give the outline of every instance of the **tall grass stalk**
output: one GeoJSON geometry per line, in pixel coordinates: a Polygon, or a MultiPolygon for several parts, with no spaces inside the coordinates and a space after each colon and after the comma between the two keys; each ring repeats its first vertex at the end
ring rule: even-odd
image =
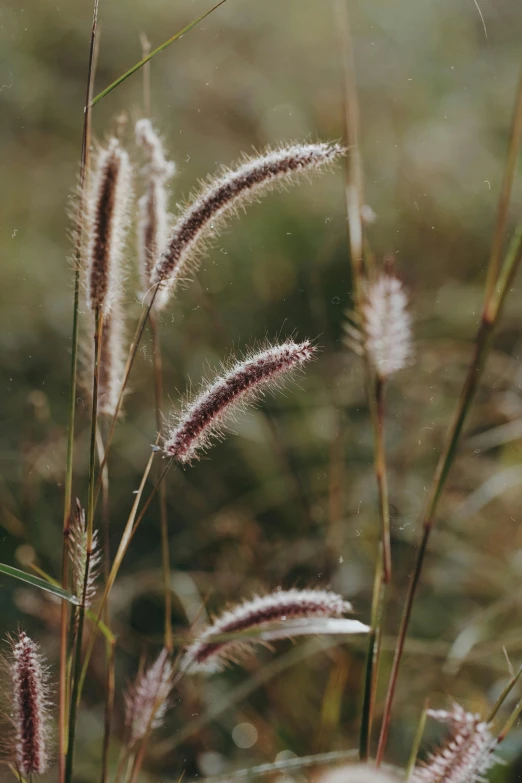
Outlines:
{"type": "MultiPolygon", "coordinates": [[[[164,607],[165,617],[164,624],[165,646],[170,653],[173,647],[172,630],[172,601],[170,581],[170,562],[168,517],[166,484],[162,481],[158,489],[160,514],[162,564],[164,591],[164,607]]],[[[161,432],[163,427],[162,407],[163,403],[163,378],[161,346],[159,337],[157,320],[152,312],[149,317],[153,343],[155,390],[155,409],[157,433],[161,432]]],[[[161,476],[161,465],[157,474],[161,476]]]]}
{"type": "Polygon", "coordinates": [[[68,741],[65,770],[65,783],[70,783],[72,779],[75,745],[77,708],[79,701],[83,638],[88,587],[89,583],[89,567],[92,551],[94,527],[94,511],[96,460],[96,440],[98,421],[97,413],[98,403],[99,360],[103,328],[103,316],[98,308],[95,313],[94,358],[92,396],[91,429],[90,443],[88,497],[86,521],[86,541],[87,553],[82,598],[78,613],[76,637],[73,659],[71,696],[69,710],[69,718],[68,741]]]}
{"type": "MultiPolygon", "coordinates": [[[[373,709],[372,704],[376,691],[376,679],[378,671],[385,599],[385,585],[391,578],[391,558],[388,497],[383,429],[384,421],[383,384],[373,379],[365,349],[363,356],[366,389],[373,430],[375,452],[374,467],[379,495],[379,510],[381,530],[381,543],[378,548],[374,580],[372,603],[371,628],[368,639],[364,692],[359,744],[360,760],[368,759],[373,709]]],[[[345,142],[349,151],[345,166],[345,196],[348,220],[354,310],[357,316],[361,313],[365,277],[364,248],[365,244],[361,211],[364,202],[364,179],[362,159],[359,143],[359,105],[349,12],[346,0],[335,0],[335,10],[338,23],[342,65],[345,142]]]]}
{"type": "MultiPolygon", "coordinates": [[[[475,347],[446,442],[446,447],[440,456],[432,482],[428,499],[422,519],[422,532],[412,575],[409,584],[395,651],[385,704],[376,760],[377,766],[382,762],[387,742],[391,713],[397,682],[399,669],[414,601],[431,532],[434,526],[436,510],[456,454],[463,427],[477,390],[485,365],[491,344],[493,333],[502,313],[504,302],[522,258],[522,224],[517,229],[513,238],[496,285],[491,293],[486,292],[482,315],[475,343],[475,347]]],[[[522,101],[522,93],[518,92],[517,101],[522,101]]]]}
{"type": "MultiPolygon", "coordinates": [[[[79,320],[80,276],[82,238],[81,229],[84,210],[85,190],[88,178],[91,128],[91,104],[94,82],[96,42],[99,0],[94,0],[88,64],[86,93],[85,98],[80,173],[74,264],[73,320],[71,346],[71,361],[68,415],[66,467],[63,528],[62,573],[62,587],[67,590],[68,584],[69,555],[68,555],[72,494],[77,372],[79,320]]],[[[68,689],[67,684],[67,643],[68,609],[67,601],[63,600],[61,606],[60,635],[59,707],[58,745],[59,783],[65,783],[65,762],[68,689]]]]}

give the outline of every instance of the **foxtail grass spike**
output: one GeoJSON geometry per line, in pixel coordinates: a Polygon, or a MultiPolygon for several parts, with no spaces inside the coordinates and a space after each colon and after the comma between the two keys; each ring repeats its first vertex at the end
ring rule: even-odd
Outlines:
{"type": "Polygon", "coordinates": [[[151,284],[161,286],[156,299],[160,307],[165,305],[180,283],[185,282],[196,269],[198,260],[204,249],[205,240],[215,236],[227,217],[256,200],[261,194],[281,185],[293,182],[299,176],[329,166],[346,151],[339,144],[317,143],[313,144],[298,144],[267,151],[262,155],[250,158],[246,157],[236,169],[222,169],[220,173],[203,186],[193,200],[179,216],[171,232],[163,253],[152,270],[151,284]]]}
{"type": "Polygon", "coordinates": [[[497,742],[492,736],[489,724],[481,719],[479,715],[467,712],[460,706],[455,704],[450,711],[442,710],[428,710],[427,715],[448,724],[450,730],[450,734],[444,745],[429,756],[427,762],[415,768],[410,779],[411,783],[480,783],[489,769],[497,762],[492,752],[497,742]]]}
{"type": "MultiPolygon", "coordinates": [[[[257,639],[244,639],[218,640],[224,634],[260,629],[275,623],[283,624],[288,623],[287,635],[281,634],[281,627],[274,629],[274,638],[292,638],[292,621],[319,618],[338,618],[351,611],[351,605],[337,594],[329,591],[308,589],[304,590],[293,589],[288,591],[279,590],[264,596],[257,596],[225,612],[203,631],[186,650],[181,662],[181,669],[193,672],[215,672],[223,669],[227,663],[236,661],[250,651],[257,639]]],[[[270,633],[263,634],[263,641],[270,641],[270,633]]]]}
{"type": "Polygon", "coordinates": [[[70,538],[69,553],[72,565],[74,593],[79,600],[84,602],[84,607],[89,608],[92,604],[96,594],[96,580],[98,576],[101,563],[101,553],[98,541],[98,531],[94,531],[92,541],[91,552],[88,551],[85,518],[85,511],[77,499],[75,513],[74,513],[70,529],[70,538]]]}
{"type": "Polygon", "coordinates": [[[138,249],[140,273],[144,290],[150,289],[152,269],[157,263],[167,241],[169,217],[168,210],[168,192],[165,184],[177,173],[175,163],[166,159],[161,140],[148,119],[140,119],[135,126],[136,141],[145,154],[147,162],[143,170],[145,181],[145,192],[138,201],[138,249]]]}
{"type": "MultiPolygon", "coordinates": [[[[104,320],[99,362],[98,393],[98,411],[100,415],[114,416],[117,410],[124,377],[126,360],[125,341],[126,336],[123,309],[119,295],[114,302],[110,313],[104,320]]],[[[121,405],[118,412],[121,413],[121,405]]]]}
{"type": "Polygon", "coordinates": [[[113,303],[122,283],[122,273],[121,264],[128,218],[128,208],[130,193],[131,170],[128,156],[116,138],[111,138],[106,147],[99,151],[86,211],[86,232],[88,237],[86,267],[87,302],[93,312],[97,310],[105,316],[109,314],[113,303]]]}
{"type": "Polygon", "coordinates": [[[47,669],[37,645],[22,630],[11,642],[10,670],[12,685],[12,719],[15,731],[15,761],[18,772],[25,778],[46,772],[48,764],[50,722],[48,712],[48,678],[47,669]]]}
{"type": "Polygon", "coordinates": [[[388,378],[409,364],[413,356],[411,326],[411,317],[408,311],[408,297],[400,280],[392,272],[386,271],[380,274],[375,281],[365,286],[360,314],[353,314],[349,323],[345,326],[350,347],[359,353],[366,352],[369,361],[378,376],[383,380],[388,378]]]}
{"type": "Polygon", "coordinates": [[[154,663],[138,677],[136,681],[126,694],[126,709],[125,714],[130,744],[133,745],[141,739],[151,730],[160,726],[168,708],[173,676],[173,666],[169,658],[168,650],[164,648],[154,663]]]}
{"type": "Polygon", "coordinates": [[[226,425],[237,410],[248,403],[253,403],[266,389],[275,388],[287,377],[312,358],[315,350],[308,340],[298,344],[289,340],[249,355],[243,360],[233,365],[212,383],[204,384],[200,393],[183,407],[169,433],[164,446],[165,454],[182,463],[190,463],[208,449],[213,441],[221,439],[226,425]]]}

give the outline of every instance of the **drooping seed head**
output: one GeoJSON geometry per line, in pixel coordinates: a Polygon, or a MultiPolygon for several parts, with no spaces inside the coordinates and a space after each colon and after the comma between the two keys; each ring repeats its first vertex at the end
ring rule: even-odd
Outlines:
{"type": "Polygon", "coordinates": [[[223,640],[218,637],[226,634],[251,631],[271,626],[273,633],[265,633],[261,641],[266,642],[272,639],[290,638],[295,634],[296,620],[310,621],[316,618],[338,618],[353,609],[341,596],[330,591],[309,589],[305,590],[292,589],[287,591],[279,590],[264,596],[257,596],[227,611],[201,632],[192,644],[188,646],[181,662],[181,669],[193,672],[213,672],[221,670],[227,662],[236,661],[261,639],[250,638],[223,640]]]}
{"type": "Polygon", "coordinates": [[[79,600],[87,608],[91,606],[96,594],[96,581],[98,576],[102,558],[98,540],[98,531],[94,531],[90,551],[88,548],[87,535],[85,521],[85,511],[77,499],[70,530],[70,538],[69,555],[71,560],[73,577],[74,593],[79,600]]]}
{"type": "Polygon", "coordinates": [[[185,281],[196,268],[198,259],[204,248],[204,241],[215,234],[227,217],[256,200],[263,193],[283,184],[294,182],[301,175],[327,167],[346,152],[339,144],[316,143],[312,144],[296,144],[274,150],[269,150],[257,157],[245,158],[236,169],[225,169],[203,186],[193,200],[179,216],[170,234],[163,253],[154,266],[151,277],[151,284],[161,286],[155,297],[159,307],[164,306],[179,284],[185,281]]]}
{"type": "Polygon", "coordinates": [[[482,720],[479,715],[466,712],[461,706],[454,704],[451,710],[429,710],[427,714],[436,719],[447,723],[450,729],[450,734],[444,745],[430,755],[427,762],[416,767],[411,778],[412,783],[478,783],[484,780],[485,773],[495,764],[496,760],[492,752],[497,744],[491,733],[490,724],[482,720]]]}
{"type": "Polygon", "coordinates": [[[87,301],[92,311],[98,310],[104,315],[108,315],[123,278],[121,263],[127,225],[127,217],[130,192],[131,169],[128,156],[116,138],[112,138],[107,145],[99,152],[89,196],[86,214],[86,227],[88,237],[86,267],[87,301]]]}
{"type": "Polygon", "coordinates": [[[381,379],[385,379],[407,366],[411,362],[413,355],[411,327],[411,317],[408,311],[408,297],[400,280],[392,273],[386,271],[381,273],[374,282],[367,285],[361,307],[360,315],[352,315],[352,322],[347,323],[345,327],[348,334],[348,345],[359,353],[366,352],[369,360],[376,373],[381,379]]]}
{"type": "Polygon", "coordinates": [[[220,438],[227,423],[238,408],[247,403],[253,403],[267,388],[276,387],[296,370],[312,358],[315,350],[308,340],[299,344],[290,340],[250,355],[245,360],[235,363],[229,370],[212,382],[204,385],[200,393],[183,407],[169,433],[164,445],[165,454],[182,463],[189,463],[208,449],[212,441],[220,438]]]}
{"type": "Polygon", "coordinates": [[[142,739],[152,730],[159,727],[163,720],[169,705],[169,698],[172,686],[173,668],[167,649],[163,649],[154,663],[138,677],[136,681],[126,694],[126,723],[129,733],[129,741],[131,745],[142,739]]]}
{"type": "Polygon", "coordinates": [[[145,192],[138,202],[138,222],[137,226],[138,252],[142,282],[146,291],[151,285],[151,273],[163,250],[167,240],[169,216],[168,211],[168,192],[165,184],[175,175],[176,169],[174,162],[166,160],[161,140],[148,119],[141,119],[136,124],[135,130],[137,143],[143,150],[147,159],[147,163],[143,170],[145,181],[145,192]]]}
{"type": "Polygon", "coordinates": [[[15,731],[15,761],[18,772],[25,778],[31,775],[44,773],[48,765],[48,749],[50,733],[50,723],[47,706],[49,694],[47,668],[36,644],[22,630],[11,642],[10,672],[12,685],[12,719],[15,731]]]}

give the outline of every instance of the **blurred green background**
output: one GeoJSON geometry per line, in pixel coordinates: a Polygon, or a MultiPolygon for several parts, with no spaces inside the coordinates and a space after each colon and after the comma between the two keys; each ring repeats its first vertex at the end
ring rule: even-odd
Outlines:
{"type": "MultiPolygon", "coordinates": [[[[220,236],[193,284],[167,309],[160,324],[169,405],[227,355],[266,336],[316,337],[322,352],[298,385],[238,420],[234,434],[194,467],[169,475],[168,488],[175,632],[184,633],[206,605],[208,612],[267,588],[330,585],[353,602],[361,619],[368,620],[378,527],[371,435],[360,363],[343,345],[343,317],[351,297],[342,169],[263,200],[220,236]]],[[[480,0],[487,36],[477,7],[469,0],[349,0],[361,114],[361,143],[368,203],[378,216],[368,233],[377,258],[391,253],[412,294],[417,363],[395,379],[387,398],[387,429],[393,526],[394,579],[387,613],[382,679],[385,683],[417,537],[416,523],[464,374],[478,320],[521,57],[522,6],[519,0],[480,0]]],[[[0,200],[0,561],[21,566],[34,559],[55,577],[59,574],[72,299],[68,210],[77,180],[91,16],[89,1],[7,0],[0,10],[0,200]]],[[[444,707],[450,697],[485,714],[509,676],[504,647],[515,668],[522,662],[522,468],[521,333],[520,283],[516,283],[439,514],[414,615],[392,723],[388,760],[405,763],[425,697],[444,707]]],[[[343,93],[337,18],[331,0],[231,0],[151,63],[152,117],[180,171],[172,186],[172,210],[188,196],[198,179],[254,148],[296,139],[340,139],[343,132],[343,93]]],[[[312,641],[282,644],[215,678],[182,682],[164,727],[156,733],[144,776],[152,780],[212,775],[274,759],[357,746],[365,644],[312,641]]],[[[141,654],[154,655],[162,641],[159,517],[153,506],[135,539],[114,592],[113,623],[119,638],[114,757],[122,731],[122,689],[136,671],[141,654]]],[[[101,1],[97,92],[141,57],[140,33],[157,46],[209,7],[203,0],[101,1]]],[[[151,340],[146,334],[133,375],[125,420],[118,428],[111,460],[111,542],[114,552],[155,434],[151,340]]],[[[40,640],[56,677],[60,609],[52,600],[1,577],[1,635],[22,625],[40,640]]],[[[97,780],[103,724],[103,648],[98,648],[79,722],[78,780],[97,780]]],[[[98,140],[126,122],[125,139],[134,155],[133,123],[142,113],[142,76],[137,73],[94,108],[93,127],[98,140]]],[[[85,497],[89,400],[79,391],[75,494],[85,497]]],[[[522,733],[515,729],[502,750],[510,764],[493,773],[499,781],[515,780],[522,765],[522,733]]],[[[128,294],[130,330],[139,314],[131,234],[128,294]]],[[[514,190],[510,233],[522,207],[520,176],[514,190]]],[[[425,745],[438,734],[430,724],[425,745]]]]}

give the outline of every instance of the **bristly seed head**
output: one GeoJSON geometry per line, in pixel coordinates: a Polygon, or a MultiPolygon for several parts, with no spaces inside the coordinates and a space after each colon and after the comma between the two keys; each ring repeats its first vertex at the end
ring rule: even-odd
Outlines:
{"type": "Polygon", "coordinates": [[[86,270],[87,280],[87,302],[92,311],[98,310],[104,315],[108,315],[122,280],[121,262],[127,224],[127,214],[130,192],[131,169],[128,156],[116,138],[112,138],[106,147],[100,150],[89,196],[86,214],[86,228],[88,237],[86,270]]]}
{"type": "Polygon", "coordinates": [[[84,602],[84,607],[89,608],[92,604],[96,594],[96,580],[98,576],[102,557],[98,542],[98,532],[94,530],[90,553],[87,547],[87,535],[85,521],[85,512],[77,498],[76,508],[71,525],[69,553],[72,565],[74,593],[79,600],[84,602]]]}
{"type": "MultiPolygon", "coordinates": [[[[287,591],[279,590],[264,596],[257,596],[227,611],[200,633],[193,643],[187,647],[181,662],[181,669],[193,672],[215,672],[221,670],[226,663],[236,661],[249,651],[256,642],[255,638],[223,640],[218,638],[224,634],[245,632],[288,621],[287,639],[292,637],[292,621],[300,619],[325,618],[337,618],[352,610],[352,606],[336,593],[330,591],[309,589],[305,590],[292,589],[287,591]]],[[[274,638],[284,638],[279,627],[274,634],[274,638]]],[[[269,634],[265,634],[263,641],[270,641],[269,634]]]]}
{"type": "Polygon", "coordinates": [[[413,358],[411,327],[411,317],[408,311],[408,298],[402,283],[393,273],[387,271],[381,273],[374,282],[367,284],[359,315],[351,314],[351,322],[345,325],[349,346],[359,353],[365,352],[378,377],[385,379],[407,366],[413,358]]]}
{"type": "Polygon", "coordinates": [[[167,238],[169,217],[168,212],[168,192],[165,184],[175,175],[176,169],[174,162],[166,160],[161,140],[148,119],[140,119],[135,126],[136,141],[143,150],[147,159],[147,164],[143,170],[145,181],[145,193],[138,201],[138,222],[137,226],[138,240],[138,252],[140,263],[140,272],[144,289],[149,289],[151,282],[151,272],[165,246],[167,238]]]}
{"type": "Polygon", "coordinates": [[[279,185],[292,182],[301,174],[309,173],[328,166],[346,152],[339,144],[316,143],[312,144],[298,144],[267,151],[262,155],[252,158],[245,158],[240,166],[234,170],[225,169],[203,186],[195,198],[179,216],[172,230],[162,255],[157,261],[152,271],[151,285],[161,285],[156,297],[159,307],[164,306],[179,284],[185,281],[196,268],[198,257],[204,248],[203,242],[210,236],[215,237],[217,231],[227,217],[255,200],[263,193],[279,185]]]}
{"type": "Polygon", "coordinates": [[[491,733],[489,724],[482,720],[479,715],[466,712],[461,706],[454,704],[451,711],[441,710],[429,710],[427,714],[436,719],[448,723],[451,733],[444,745],[429,756],[427,762],[415,768],[411,778],[412,783],[479,783],[485,779],[484,775],[497,761],[493,753],[496,743],[491,733]]]}
{"type": "Polygon", "coordinates": [[[103,327],[99,363],[98,392],[98,411],[100,415],[114,416],[116,411],[124,378],[125,362],[125,354],[124,350],[125,336],[124,309],[118,295],[110,312],[103,322],[103,327]]]}
{"type": "Polygon", "coordinates": [[[204,385],[201,391],[192,401],[188,402],[177,416],[177,421],[170,431],[164,445],[165,454],[182,463],[189,463],[210,447],[213,440],[220,439],[228,421],[238,408],[247,403],[252,403],[268,388],[276,386],[294,371],[312,358],[315,349],[308,340],[299,344],[289,340],[279,345],[275,345],[257,353],[249,355],[246,359],[235,364],[214,382],[204,385]]]}
{"type": "Polygon", "coordinates": [[[11,639],[11,658],[10,669],[12,685],[12,719],[15,730],[15,759],[17,770],[25,778],[31,775],[45,773],[48,763],[48,747],[50,731],[49,717],[47,712],[48,696],[47,670],[37,645],[24,632],[20,632],[16,638],[11,639]]]}
{"type": "Polygon", "coordinates": [[[144,737],[152,730],[160,726],[163,720],[169,705],[169,697],[172,686],[173,672],[173,666],[170,660],[168,651],[164,648],[154,663],[144,672],[137,679],[126,695],[126,723],[129,733],[129,741],[131,746],[144,737]]]}

